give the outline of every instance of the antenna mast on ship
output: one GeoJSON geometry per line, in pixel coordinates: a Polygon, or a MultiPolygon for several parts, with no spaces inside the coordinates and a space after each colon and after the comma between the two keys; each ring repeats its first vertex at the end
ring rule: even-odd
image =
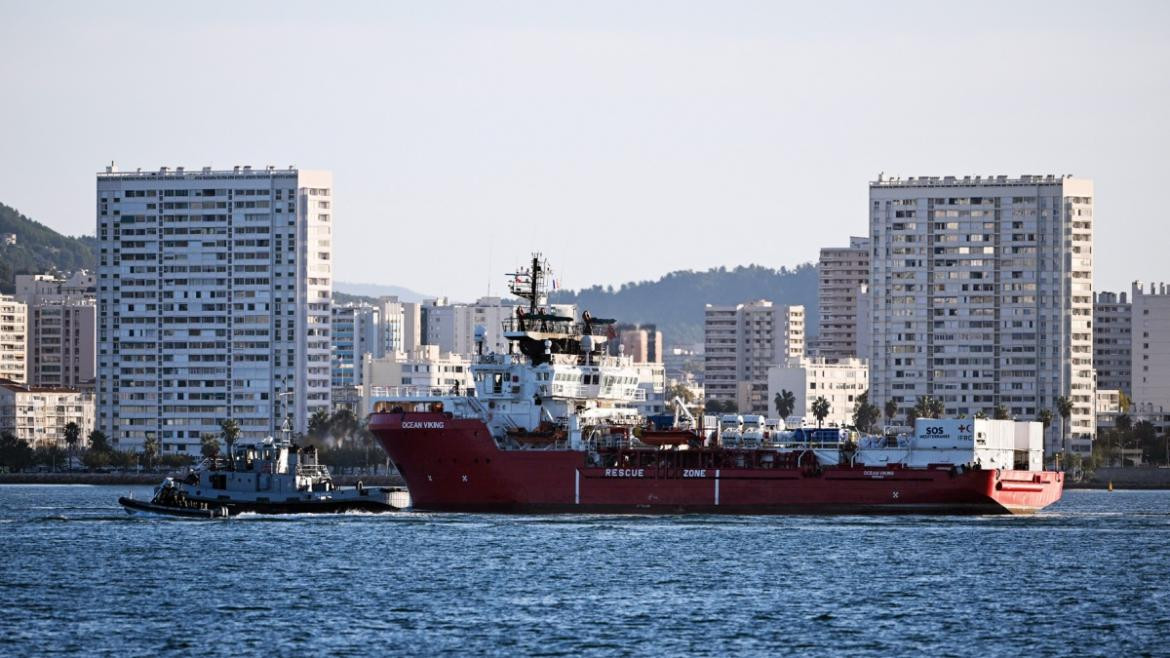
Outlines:
{"type": "Polygon", "coordinates": [[[547,262],[538,251],[533,254],[530,267],[526,268],[520,268],[515,272],[507,274],[510,278],[509,288],[513,294],[529,301],[529,315],[536,315],[539,307],[547,305],[547,278],[551,273],[547,262]]]}

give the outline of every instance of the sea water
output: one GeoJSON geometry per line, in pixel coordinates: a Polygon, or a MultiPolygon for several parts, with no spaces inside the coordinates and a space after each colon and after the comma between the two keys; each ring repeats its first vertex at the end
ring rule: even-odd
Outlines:
{"type": "Polygon", "coordinates": [[[945,655],[1129,655],[1170,653],[1170,492],[1068,491],[1061,502],[1034,516],[926,517],[487,515],[414,513],[239,518],[211,521],[129,517],[115,501],[129,490],[149,498],[149,487],[0,486],[0,655],[22,656],[55,652],[91,655],[435,655],[649,655],[804,654],[860,656],[945,655]]]}

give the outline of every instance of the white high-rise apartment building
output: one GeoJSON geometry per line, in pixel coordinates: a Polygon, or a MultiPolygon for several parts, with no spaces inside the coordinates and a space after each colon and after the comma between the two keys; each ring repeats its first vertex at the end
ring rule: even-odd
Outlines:
{"type": "Polygon", "coordinates": [[[820,249],[818,292],[820,315],[819,333],[816,343],[818,356],[829,358],[848,358],[857,356],[858,312],[858,291],[869,282],[870,242],[868,237],[851,237],[848,248],[828,247],[820,249]]]}
{"type": "Polygon", "coordinates": [[[789,359],[805,356],[805,312],[803,306],[776,306],[770,301],[760,300],[732,307],[707,305],[705,321],[705,364],[704,381],[708,398],[723,401],[734,401],[741,412],[768,413],[768,371],[770,367],[784,363],[789,359]]]}
{"type": "Polygon", "coordinates": [[[96,360],[96,275],[83,270],[68,276],[54,274],[16,275],[16,297],[28,305],[28,380],[32,386],[83,389],[91,392],[95,384],[96,360]]]}
{"type": "Polygon", "coordinates": [[[1098,391],[1105,390],[1123,391],[1128,395],[1131,390],[1132,372],[1132,347],[1131,343],[1132,309],[1126,293],[1099,292],[1094,294],[1094,321],[1093,325],[1094,345],[1094,364],[1096,372],[1096,387],[1098,391]]]}
{"type": "Polygon", "coordinates": [[[411,353],[422,344],[421,327],[421,308],[418,303],[402,302],[395,296],[381,297],[377,304],[381,319],[381,355],[406,354],[411,353]]]}
{"type": "Polygon", "coordinates": [[[1092,319],[1093,184],[1090,180],[1051,175],[1035,176],[884,178],[870,184],[869,215],[873,255],[870,282],[872,332],[870,401],[880,407],[889,399],[897,400],[902,414],[922,395],[942,399],[948,415],[972,415],[1003,405],[1016,418],[1033,419],[1044,408],[1058,417],[1048,431],[1048,449],[1060,450],[1060,419],[1055,410],[1057,397],[1068,396],[1073,402],[1070,431],[1074,451],[1088,451],[1095,430],[1092,319]]]}
{"type": "Polygon", "coordinates": [[[220,434],[219,422],[228,417],[240,424],[242,440],[270,437],[290,417],[294,431],[304,431],[313,412],[330,410],[330,373],[332,177],[329,172],[243,168],[195,171],[163,168],[157,171],[120,172],[113,167],[97,175],[96,213],[99,248],[98,295],[98,426],[122,449],[139,449],[147,438],[157,438],[164,452],[198,453],[201,433],[220,434]]]}
{"type": "Polygon", "coordinates": [[[1150,283],[1148,290],[1140,283],[1135,282],[1131,289],[1132,319],[1131,347],[1132,351],[1132,397],[1137,413],[1170,413],[1170,285],[1150,283]]]}
{"type": "Polygon", "coordinates": [[[735,401],[737,388],[738,320],[738,306],[718,306],[707,304],[705,308],[704,329],[703,379],[706,399],[723,403],[735,401]]]}
{"type": "Polygon", "coordinates": [[[11,296],[0,295],[0,378],[21,383],[27,382],[27,305],[11,296]]]}
{"type": "Polygon", "coordinates": [[[366,304],[334,305],[332,312],[332,388],[339,388],[360,386],[362,382],[362,369],[363,357],[368,354],[378,358],[384,355],[379,341],[382,334],[379,308],[366,304]]]}

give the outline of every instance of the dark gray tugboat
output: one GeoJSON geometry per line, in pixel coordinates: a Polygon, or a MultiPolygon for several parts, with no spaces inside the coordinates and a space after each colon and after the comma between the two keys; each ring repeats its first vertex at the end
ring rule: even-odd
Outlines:
{"type": "Polygon", "coordinates": [[[355,488],[342,488],[335,485],[327,467],[319,463],[314,447],[299,448],[289,443],[269,439],[259,445],[239,445],[228,457],[208,458],[179,478],[168,477],[157,487],[150,502],[122,496],[118,502],[131,514],[165,515],[192,518],[223,518],[246,512],[268,514],[336,513],[354,511],[375,512],[393,511],[409,506],[409,496],[402,487],[365,487],[359,482],[355,488]]]}

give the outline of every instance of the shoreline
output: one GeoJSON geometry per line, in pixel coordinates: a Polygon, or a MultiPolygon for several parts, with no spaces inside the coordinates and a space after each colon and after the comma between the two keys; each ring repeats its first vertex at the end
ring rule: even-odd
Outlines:
{"type": "MultiPolygon", "coordinates": [[[[157,485],[166,477],[178,477],[180,472],[136,473],[77,473],[60,472],[56,473],[0,473],[0,485],[11,484],[78,485],[157,485]]],[[[360,480],[364,486],[406,486],[400,475],[339,475],[332,478],[338,486],[353,486],[360,480]]]]}

